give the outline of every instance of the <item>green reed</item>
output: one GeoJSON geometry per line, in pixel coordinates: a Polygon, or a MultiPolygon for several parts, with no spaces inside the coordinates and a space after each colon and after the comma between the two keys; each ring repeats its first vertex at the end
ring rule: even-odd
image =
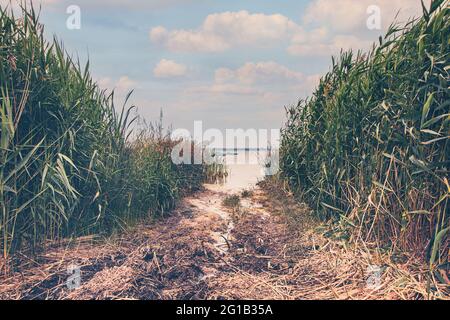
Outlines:
{"type": "Polygon", "coordinates": [[[12,252],[24,248],[34,248],[44,240],[96,233],[105,233],[124,226],[131,220],[150,215],[159,215],[172,208],[183,192],[200,188],[203,178],[203,166],[175,166],[170,158],[170,147],[173,142],[149,130],[130,139],[130,132],[135,123],[133,107],[127,107],[127,100],[120,109],[114,105],[114,93],[106,94],[92,79],[89,73],[89,64],[83,67],[67,55],[59,41],[47,42],[43,35],[43,26],[39,24],[36,12],[31,8],[23,8],[20,17],[15,17],[10,9],[0,8],[0,232],[0,247],[3,257],[7,258],[12,252]]]}
{"type": "Polygon", "coordinates": [[[450,106],[449,91],[449,10],[447,1],[434,1],[431,10],[424,9],[424,17],[410,22],[404,26],[392,25],[384,38],[368,53],[342,52],[338,59],[334,59],[331,71],[322,78],[312,97],[287,109],[288,120],[282,134],[281,159],[281,173],[297,191],[298,189],[322,219],[333,219],[346,229],[353,238],[377,243],[380,248],[385,247],[394,250],[408,250],[428,259],[432,269],[445,265],[448,253],[449,237],[449,135],[450,106]]]}

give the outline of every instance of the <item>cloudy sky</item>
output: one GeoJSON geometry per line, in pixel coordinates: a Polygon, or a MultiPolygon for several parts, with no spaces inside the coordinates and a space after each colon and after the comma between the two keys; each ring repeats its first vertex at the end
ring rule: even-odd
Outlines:
{"type": "MultiPolygon", "coordinates": [[[[338,53],[341,48],[366,49],[379,37],[399,12],[397,20],[404,21],[421,13],[420,0],[244,0],[240,1],[182,0],[42,0],[41,16],[49,38],[55,35],[64,42],[66,49],[85,61],[89,56],[93,76],[103,88],[115,88],[121,100],[130,89],[135,89],[131,102],[139,107],[139,113],[148,120],[155,120],[162,108],[166,123],[170,123],[176,128],[191,128],[194,120],[203,120],[205,127],[220,128],[278,128],[284,122],[284,106],[295,103],[297,99],[309,95],[321,75],[329,69],[332,55],[338,53]],[[81,11],[81,30],[70,30],[65,26],[69,15],[66,11],[69,5],[78,5],[81,11]],[[382,30],[368,30],[367,21],[374,12],[374,5],[380,9],[382,30]]],[[[9,0],[0,0],[3,6],[9,0]]]]}

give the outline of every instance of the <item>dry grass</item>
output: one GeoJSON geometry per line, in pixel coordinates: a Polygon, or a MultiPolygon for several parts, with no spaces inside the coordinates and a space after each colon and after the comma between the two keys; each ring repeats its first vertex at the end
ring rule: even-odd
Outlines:
{"type": "MultiPolygon", "coordinates": [[[[210,272],[215,272],[214,266],[219,263],[218,253],[214,248],[215,241],[213,233],[222,231],[224,227],[220,217],[214,213],[204,211],[210,204],[212,197],[206,190],[200,198],[193,196],[183,201],[170,217],[156,221],[148,221],[108,239],[73,242],[69,245],[48,247],[43,253],[38,253],[33,259],[25,258],[18,262],[14,273],[0,276],[0,299],[203,299],[207,287],[202,277],[210,272]],[[81,287],[73,291],[67,289],[66,282],[68,278],[67,267],[73,264],[81,267],[81,287]]],[[[215,201],[220,203],[220,197],[215,201]]]]}
{"type": "Polygon", "coordinates": [[[222,204],[225,194],[208,190],[184,200],[172,216],[160,221],[143,224],[109,239],[84,238],[60,246],[50,244],[45,253],[39,254],[32,260],[23,258],[22,264],[12,275],[0,277],[0,299],[286,299],[450,299],[448,287],[427,278],[429,274],[427,267],[413,256],[395,260],[390,252],[374,251],[371,244],[350,245],[346,240],[328,236],[330,228],[314,220],[309,209],[288,193],[280,192],[283,186],[266,183],[244,202],[245,215],[232,216],[222,204]],[[67,266],[74,263],[82,268],[82,286],[72,292],[66,288],[67,266]],[[371,289],[367,287],[368,267],[376,264],[382,268],[379,288],[371,289]],[[226,241],[229,248],[224,252],[217,249],[218,236],[226,234],[231,219],[235,225],[226,241]]]}
{"type": "Polygon", "coordinates": [[[223,200],[222,204],[227,207],[231,208],[235,208],[239,207],[241,203],[239,195],[229,195],[223,200]]]}
{"type": "Polygon", "coordinates": [[[210,282],[211,292],[208,298],[241,299],[312,299],[316,300],[327,299],[389,300],[405,299],[409,300],[420,299],[449,299],[449,285],[440,284],[429,278],[429,270],[426,264],[414,257],[407,257],[401,261],[396,261],[391,253],[373,250],[373,245],[365,243],[351,244],[344,240],[332,239],[323,235],[324,231],[330,231],[329,226],[322,225],[312,219],[308,208],[301,204],[291,195],[280,191],[283,187],[279,185],[264,184],[265,193],[258,192],[256,196],[259,202],[264,204],[264,210],[270,210],[274,213],[269,216],[262,215],[258,212],[248,215],[237,224],[233,234],[233,263],[228,265],[234,272],[221,275],[210,282]],[[382,269],[379,286],[368,286],[368,279],[372,275],[370,271],[373,266],[378,266],[382,269]]]}

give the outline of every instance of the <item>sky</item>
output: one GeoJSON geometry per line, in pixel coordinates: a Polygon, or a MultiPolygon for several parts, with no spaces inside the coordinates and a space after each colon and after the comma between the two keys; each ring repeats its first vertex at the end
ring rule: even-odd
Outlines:
{"type": "MultiPolygon", "coordinates": [[[[330,68],[332,55],[336,55],[341,49],[368,50],[394,19],[401,22],[421,14],[420,0],[244,0],[240,1],[180,0],[35,0],[35,6],[41,5],[41,21],[45,26],[46,36],[50,39],[55,36],[64,43],[65,49],[82,62],[90,61],[91,74],[103,89],[116,89],[117,104],[121,105],[127,92],[134,90],[129,103],[137,106],[139,114],[148,121],[156,121],[162,109],[165,124],[178,128],[192,129],[194,121],[201,120],[204,128],[244,128],[267,129],[280,128],[285,120],[285,108],[310,95],[320,79],[330,68]],[[67,23],[74,11],[66,12],[71,5],[78,6],[80,14],[80,28],[68,28],[67,23]]],[[[2,6],[10,0],[0,0],[2,6]]]]}

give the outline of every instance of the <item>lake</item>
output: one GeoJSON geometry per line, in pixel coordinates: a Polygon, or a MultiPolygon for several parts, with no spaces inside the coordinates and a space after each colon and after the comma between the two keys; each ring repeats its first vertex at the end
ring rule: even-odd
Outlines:
{"type": "Polygon", "coordinates": [[[244,149],[226,149],[216,151],[218,155],[223,157],[225,163],[227,168],[228,176],[225,181],[217,183],[215,186],[226,192],[234,192],[254,187],[256,183],[264,178],[263,164],[268,152],[266,149],[262,150],[252,149],[248,150],[244,149]]]}

